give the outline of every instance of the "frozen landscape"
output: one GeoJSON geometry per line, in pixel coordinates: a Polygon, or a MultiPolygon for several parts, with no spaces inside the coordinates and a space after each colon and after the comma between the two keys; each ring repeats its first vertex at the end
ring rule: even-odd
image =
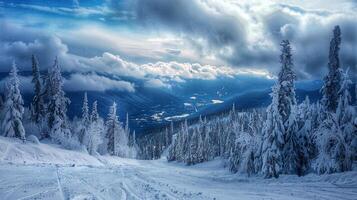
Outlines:
{"type": "Polygon", "coordinates": [[[0,200],[248,200],[357,200],[357,0],[352,0],[238,0],[62,0],[58,1],[38,0],[0,0],[0,200]]]}
{"type": "Polygon", "coordinates": [[[164,158],[157,160],[137,160],[106,156],[91,156],[83,153],[65,150],[45,144],[34,144],[29,142],[25,145],[19,140],[0,137],[0,154],[1,158],[0,165],[0,195],[2,200],[23,199],[124,199],[215,199],[219,200],[240,199],[254,199],[304,200],[308,199],[355,200],[357,195],[357,171],[327,175],[310,174],[300,178],[295,175],[284,175],[276,179],[265,179],[261,177],[247,177],[243,175],[232,175],[228,170],[224,168],[222,160],[216,160],[188,167],[179,163],[168,163],[164,158]]]}

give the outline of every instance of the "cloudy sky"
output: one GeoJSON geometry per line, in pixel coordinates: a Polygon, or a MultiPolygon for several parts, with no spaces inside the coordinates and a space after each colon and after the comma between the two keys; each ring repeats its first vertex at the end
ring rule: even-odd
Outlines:
{"type": "Polygon", "coordinates": [[[238,74],[273,77],[279,69],[279,44],[282,39],[290,39],[292,44],[295,67],[299,79],[320,79],[326,73],[329,43],[334,25],[340,25],[342,32],[341,59],[344,68],[349,67],[354,77],[357,72],[357,0],[286,0],[282,1],[270,0],[259,1],[255,0],[72,0],[0,0],[0,72],[8,71],[14,59],[21,70],[27,70],[31,67],[30,58],[32,53],[38,56],[42,70],[52,65],[54,58],[58,57],[64,71],[72,72],[67,81],[81,88],[102,91],[114,88],[134,92],[136,87],[129,81],[109,78],[103,74],[109,74],[113,77],[130,77],[145,80],[148,87],[169,87],[172,82],[183,82],[188,79],[199,79],[212,80],[218,77],[233,77],[238,74]]]}

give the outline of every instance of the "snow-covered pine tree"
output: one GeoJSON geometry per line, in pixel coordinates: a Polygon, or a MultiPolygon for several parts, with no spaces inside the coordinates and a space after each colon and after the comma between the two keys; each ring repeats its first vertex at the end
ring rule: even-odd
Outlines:
{"type": "Polygon", "coordinates": [[[197,155],[198,138],[198,134],[196,130],[197,129],[193,129],[193,131],[191,135],[191,137],[189,137],[188,143],[187,154],[185,158],[185,162],[187,165],[191,165],[196,163],[197,155]]]}
{"type": "Polygon", "coordinates": [[[266,178],[278,177],[282,169],[283,163],[283,153],[282,149],[284,144],[284,127],[282,118],[279,111],[279,96],[280,84],[276,84],[272,89],[272,94],[271,92],[272,99],[272,103],[268,106],[267,111],[267,118],[264,124],[263,131],[262,157],[262,172],[266,178]]]}
{"type": "Polygon", "coordinates": [[[189,147],[189,131],[187,119],[186,118],[182,126],[180,141],[180,144],[179,144],[181,152],[180,151],[179,157],[181,161],[184,161],[187,156],[189,147]]]}
{"type": "Polygon", "coordinates": [[[62,88],[63,86],[63,82],[60,67],[56,58],[53,66],[50,70],[48,75],[47,88],[49,88],[48,93],[49,102],[47,108],[47,118],[48,126],[50,129],[50,137],[54,140],[67,147],[72,148],[71,146],[74,145],[75,141],[72,141],[71,133],[69,128],[67,116],[67,107],[70,103],[69,99],[65,97],[65,93],[62,88]]]}
{"type": "Polygon", "coordinates": [[[333,37],[330,42],[329,58],[328,67],[329,71],[327,75],[324,79],[324,84],[321,90],[323,96],[321,102],[324,106],[326,110],[327,111],[331,112],[335,112],[337,108],[338,104],[339,96],[338,92],[339,92],[341,85],[341,81],[342,77],[340,64],[339,57],[339,53],[341,41],[341,34],[340,27],[336,25],[333,31],[333,37]]]}
{"type": "Polygon", "coordinates": [[[126,113],[126,121],[124,129],[126,136],[125,137],[129,138],[130,131],[129,124],[129,115],[130,114],[126,113]]]}
{"type": "Polygon", "coordinates": [[[197,163],[204,162],[204,145],[202,135],[197,131],[198,138],[198,142],[196,154],[197,163]]]}
{"type": "Polygon", "coordinates": [[[356,128],[353,123],[355,112],[351,105],[351,97],[349,91],[349,86],[351,82],[348,77],[348,72],[344,73],[341,71],[342,76],[340,88],[338,105],[336,109],[336,113],[331,112],[327,113],[327,117],[323,122],[316,134],[316,141],[319,152],[316,160],[313,166],[316,172],[320,174],[323,173],[331,173],[348,171],[352,169],[352,164],[355,151],[353,148],[353,141],[356,136],[356,128]]]}
{"type": "Polygon", "coordinates": [[[229,163],[230,171],[237,173],[235,172],[245,173],[249,175],[256,173],[255,168],[255,153],[257,149],[257,148],[253,134],[245,132],[240,132],[242,133],[239,133],[229,159],[229,163]]]}
{"type": "Polygon", "coordinates": [[[170,141],[169,137],[170,138],[169,134],[170,134],[168,129],[166,126],[164,134],[164,146],[166,149],[169,145],[170,143],[169,139],[170,141]]]}
{"type": "Polygon", "coordinates": [[[315,149],[315,145],[313,141],[313,135],[312,116],[313,118],[312,111],[312,107],[308,96],[306,96],[304,101],[299,105],[297,113],[298,126],[298,130],[299,130],[297,134],[299,141],[299,147],[298,167],[299,165],[298,172],[297,170],[298,175],[304,175],[308,170],[310,166],[310,161],[314,155],[315,149]]]}
{"type": "Polygon", "coordinates": [[[316,133],[316,142],[318,149],[318,156],[313,164],[313,168],[318,174],[329,173],[341,172],[350,170],[351,164],[351,160],[352,156],[350,147],[347,142],[345,138],[341,128],[339,125],[337,117],[335,113],[328,112],[325,119],[316,133]]]}
{"type": "MultiPolygon", "coordinates": [[[[86,147],[88,152],[93,155],[97,153],[99,145],[103,143],[104,126],[104,122],[103,121],[99,116],[97,109],[97,100],[93,102],[92,110],[91,114],[89,118],[90,119],[89,126],[86,131],[82,141],[83,141],[83,143],[86,147]]],[[[86,116],[82,115],[84,116],[82,119],[86,116]]]]}
{"type": "Polygon", "coordinates": [[[116,155],[118,153],[116,149],[115,150],[116,145],[115,142],[119,139],[115,139],[119,137],[119,135],[120,123],[117,116],[117,104],[114,102],[112,106],[110,107],[107,120],[106,123],[106,137],[108,140],[107,149],[108,153],[112,155],[116,155]]]}
{"type": "Polygon", "coordinates": [[[2,125],[5,138],[6,137],[18,137],[24,141],[26,140],[25,135],[25,130],[23,126],[22,121],[24,110],[23,104],[24,104],[20,91],[19,87],[18,70],[16,66],[15,62],[13,62],[11,70],[9,74],[10,77],[6,83],[6,95],[3,113],[2,125]]]}
{"type": "Polygon", "coordinates": [[[92,106],[92,110],[91,114],[90,119],[91,122],[95,122],[99,120],[100,119],[97,107],[97,101],[94,101],[92,106]]]}
{"type": "Polygon", "coordinates": [[[173,161],[177,160],[178,140],[178,134],[180,133],[178,133],[172,136],[172,142],[170,146],[169,146],[167,158],[168,161],[173,161]]]}
{"type": "Polygon", "coordinates": [[[117,114],[117,104],[114,102],[110,109],[107,120],[106,125],[107,126],[106,137],[108,141],[107,147],[108,151],[111,155],[114,155],[122,157],[128,157],[130,153],[129,143],[129,139],[127,134],[124,128],[123,127],[121,122],[119,122],[117,114]]]}
{"type": "Polygon", "coordinates": [[[136,137],[136,133],[134,129],[132,136],[132,145],[130,147],[130,153],[129,157],[132,158],[137,158],[139,151],[139,147],[137,143],[136,137]]]}
{"type": "Polygon", "coordinates": [[[212,139],[209,131],[206,131],[205,134],[203,143],[204,155],[204,161],[208,161],[213,159],[214,157],[214,150],[213,148],[214,144],[212,144],[212,139]]]}
{"type": "Polygon", "coordinates": [[[280,56],[281,70],[278,76],[278,84],[280,85],[279,90],[279,105],[278,103],[279,112],[282,118],[284,124],[289,119],[291,110],[295,103],[296,105],[294,79],[295,81],[296,76],[293,70],[293,63],[291,51],[290,42],[287,40],[283,40],[280,45],[281,45],[281,54],[280,56]]]}
{"type": "Polygon", "coordinates": [[[300,151],[300,148],[305,148],[304,146],[300,146],[301,141],[300,143],[298,136],[297,137],[298,127],[298,123],[296,115],[297,115],[296,107],[295,105],[291,107],[290,112],[289,118],[286,122],[287,130],[285,130],[284,138],[283,157],[283,164],[282,173],[289,174],[296,174],[301,175],[300,173],[302,170],[303,166],[300,166],[300,163],[304,161],[299,162],[300,154],[299,156],[300,151]]]}
{"type": "Polygon", "coordinates": [[[78,139],[81,144],[83,144],[83,140],[85,136],[87,133],[89,127],[91,123],[90,122],[90,117],[89,112],[88,101],[87,92],[84,93],[84,94],[82,110],[82,115],[80,127],[80,130],[78,134],[78,139]]]}
{"type": "Polygon", "coordinates": [[[32,82],[34,85],[34,96],[31,105],[31,110],[32,120],[36,123],[40,123],[41,119],[45,117],[45,106],[42,91],[42,81],[40,73],[38,61],[35,55],[32,55],[32,82]]]}
{"type": "Polygon", "coordinates": [[[293,61],[291,51],[290,42],[287,40],[283,40],[281,43],[281,49],[280,62],[282,66],[281,70],[278,77],[279,90],[278,91],[279,98],[278,103],[278,108],[284,127],[283,133],[284,137],[283,150],[283,167],[281,172],[291,174],[296,174],[301,167],[297,166],[298,160],[298,146],[300,145],[296,133],[297,135],[298,128],[296,116],[296,108],[295,87],[294,83],[296,76],[293,70],[293,61]]]}
{"type": "Polygon", "coordinates": [[[356,113],[354,108],[352,106],[351,102],[351,97],[349,89],[353,82],[349,79],[348,72],[350,70],[346,70],[346,72],[342,74],[341,89],[340,87],[339,96],[340,94],[337,110],[336,108],[336,113],[338,120],[346,139],[348,143],[352,143],[351,142],[356,133],[356,129],[353,123],[354,119],[355,116],[356,118],[356,113]]]}

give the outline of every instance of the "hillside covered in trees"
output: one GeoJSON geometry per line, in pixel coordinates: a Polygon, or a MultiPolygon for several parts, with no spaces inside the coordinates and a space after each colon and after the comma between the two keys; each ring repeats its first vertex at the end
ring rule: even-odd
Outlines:
{"type": "Polygon", "coordinates": [[[294,83],[296,78],[290,41],[285,40],[281,42],[281,53],[280,57],[281,69],[271,93],[272,102],[266,109],[262,109],[240,112],[236,110],[234,105],[229,113],[207,119],[203,117],[189,125],[187,121],[182,122],[179,126],[174,128],[173,124],[164,131],[145,137],[141,143],[144,158],[155,159],[159,158],[163,152],[166,152],[168,161],[179,161],[191,165],[211,160],[218,157],[226,159],[228,168],[234,173],[238,172],[250,175],[259,174],[267,178],[277,177],[281,174],[295,174],[301,176],[313,172],[320,174],[350,171],[357,158],[357,124],[356,105],[352,105],[352,98],[350,92],[353,83],[349,78],[349,67],[342,68],[339,59],[339,52],[341,41],[341,33],[338,25],[333,29],[333,36],[330,43],[328,73],[324,78],[324,84],[321,89],[322,99],[316,103],[310,103],[308,95],[304,101],[298,104],[296,100],[294,83]]]}

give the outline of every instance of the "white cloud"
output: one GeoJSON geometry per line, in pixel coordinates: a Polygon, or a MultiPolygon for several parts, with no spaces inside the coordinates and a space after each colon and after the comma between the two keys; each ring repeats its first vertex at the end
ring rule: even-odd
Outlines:
{"type": "Polygon", "coordinates": [[[182,63],[174,61],[170,62],[162,62],[150,63],[141,65],[123,60],[120,56],[106,52],[101,57],[85,58],[79,59],[80,69],[84,71],[92,71],[108,72],[115,75],[122,76],[127,76],[144,79],[147,78],[154,78],[158,79],[178,82],[182,82],[186,79],[193,79],[212,80],[221,77],[232,77],[236,75],[243,74],[262,76],[269,76],[268,72],[264,70],[244,69],[233,68],[224,66],[202,65],[198,63],[182,63]]]}
{"type": "Polygon", "coordinates": [[[135,92],[135,89],[134,84],[124,81],[120,80],[116,80],[110,79],[106,77],[100,76],[96,74],[86,74],[88,75],[80,74],[72,74],[68,80],[65,80],[64,86],[65,90],[70,91],[98,91],[115,90],[120,91],[135,92]]]}
{"type": "Polygon", "coordinates": [[[152,88],[170,88],[170,85],[166,84],[159,79],[151,79],[145,82],[145,87],[152,88]]]}

